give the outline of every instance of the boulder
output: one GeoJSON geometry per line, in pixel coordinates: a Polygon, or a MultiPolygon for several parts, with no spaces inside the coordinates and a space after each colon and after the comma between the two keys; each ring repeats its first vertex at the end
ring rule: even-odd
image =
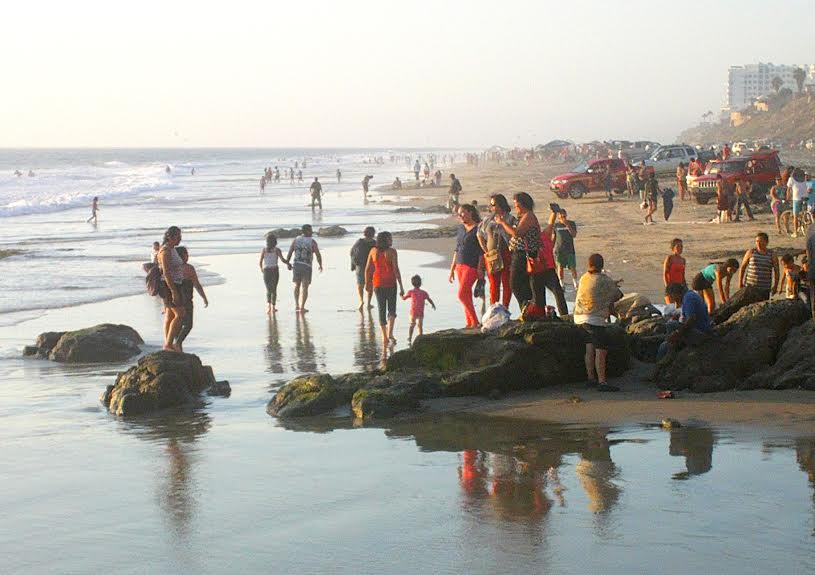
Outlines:
{"type": "Polygon", "coordinates": [[[228,381],[224,380],[225,381],[218,381],[211,385],[206,391],[207,395],[212,396],[229,397],[231,394],[231,387],[228,381]]]}
{"type": "Polygon", "coordinates": [[[344,403],[350,401],[351,397],[336,385],[334,378],[326,374],[313,374],[299,377],[284,385],[273,397],[267,406],[267,413],[274,416],[285,417],[297,417],[318,415],[329,412],[344,403]]]}
{"type": "Polygon", "coordinates": [[[66,332],[46,332],[39,335],[34,346],[26,346],[23,352],[24,356],[35,356],[50,359],[54,361],[72,363],[95,363],[123,361],[141,353],[140,347],[144,342],[134,329],[126,325],[100,324],[90,328],[66,332]]]}
{"type": "Polygon", "coordinates": [[[657,317],[654,317],[628,324],[625,328],[625,330],[628,334],[639,337],[644,337],[660,335],[665,335],[668,318],[661,316],[657,317]]]}
{"type": "Polygon", "coordinates": [[[429,239],[455,237],[458,232],[459,226],[444,226],[436,228],[425,228],[396,232],[392,234],[395,237],[410,239],[429,239]]]}
{"type": "Polygon", "coordinates": [[[450,210],[447,206],[441,204],[435,205],[424,208],[420,211],[427,214],[449,214],[450,210]]]}
{"type": "Polygon", "coordinates": [[[303,231],[299,228],[293,228],[287,229],[281,228],[277,228],[267,233],[275,235],[279,239],[290,239],[299,236],[303,231]]]}
{"type": "Polygon", "coordinates": [[[800,325],[791,329],[779,351],[775,363],[768,368],[752,375],[738,386],[742,389],[755,389],[759,388],[776,389],[801,388],[809,390],[815,390],[815,354],[813,354],[813,342],[815,342],[815,322],[807,321],[800,325]]]}
{"type": "Polygon", "coordinates": [[[346,229],[338,225],[333,225],[331,226],[323,227],[318,230],[318,236],[323,237],[340,237],[345,235],[349,232],[346,229]]]}
{"type": "Polygon", "coordinates": [[[120,416],[128,416],[149,413],[162,409],[201,403],[200,394],[216,384],[212,371],[208,366],[203,366],[197,355],[165,351],[161,351],[141,357],[137,364],[117,376],[115,384],[108,387],[101,397],[102,402],[110,412],[120,416]]]}
{"type": "Polygon", "coordinates": [[[744,307],[715,329],[703,345],[687,347],[671,353],[657,364],[655,378],[661,389],[689,389],[696,392],[711,392],[737,388],[751,376],[775,363],[777,354],[791,329],[804,323],[810,316],[807,306],[799,300],[777,300],[755,303],[744,307]]]}
{"type": "Polygon", "coordinates": [[[401,207],[394,210],[394,213],[416,213],[421,211],[417,208],[412,206],[408,207],[401,207]]]}
{"type": "Polygon", "coordinates": [[[389,418],[405,411],[416,409],[419,405],[419,398],[412,394],[406,392],[406,388],[396,389],[360,389],[354,395],[351,402],[351,407],[355,417],[365,420],[373,418],[389,418]]]}
{"type": "Polygon", "coordinates": [[[761,291],[751,286],[747,286],[738,291],[730,297],[730,299],[715,310],[711,318],[714,324],[722,324],[743,308],[752,304],[767,300],[765,299],[761,291]]]}

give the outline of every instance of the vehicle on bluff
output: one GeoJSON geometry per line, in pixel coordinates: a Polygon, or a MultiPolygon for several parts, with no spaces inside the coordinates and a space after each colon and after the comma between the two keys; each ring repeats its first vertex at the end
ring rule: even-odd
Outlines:
{"type": "MultiPolygon", "coordinates": [[[[612,189],[619,194],[626,189],[626,164],[622,159],[614,159],[599,159],[581,163],[570,172],[556,176],[550,180],[550,190],[562,199],[569,197],[576,199],[591,191],[605,191],[606,173],[610,165],[612,172],[612,189]]],[[[650,173],[654,168],[647,168],[650,173]]]]}
{"type": "Polygon", "coordinates": [[[757,204],[766,202],[768,193],[780,173],[781,163],[776,150],[753,153],[749,155],[732,158],[725,161],[719,160],[713,160],[707,164],[704,174],[700,176],[687,176],[688,188],[697,203],[706,204],[716,196],[717,175],[721,175],[726,185],[735,185],[736,181],[746,177],[751,184],[750,201],[757,204]]]}

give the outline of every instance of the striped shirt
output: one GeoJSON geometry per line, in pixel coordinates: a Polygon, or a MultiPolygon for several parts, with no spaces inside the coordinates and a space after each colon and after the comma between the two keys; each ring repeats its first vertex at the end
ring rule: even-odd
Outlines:
{"type": "Polygon", "coordinates": [[[768,250],[762,254],[756,249],[752,249],[746,272],[746,285],[753,286],[759,289],[769,291],[772,286],[772,280],[774,255],[772,251],[768,250]]]}

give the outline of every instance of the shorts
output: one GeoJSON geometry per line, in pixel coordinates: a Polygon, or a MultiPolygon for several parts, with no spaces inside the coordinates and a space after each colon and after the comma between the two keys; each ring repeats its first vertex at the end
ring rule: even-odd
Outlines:
{"type": "Polygon", "coordinates": [[[806,210],[806,200],[792,200],[792,211],[795,216],[799,215],[806,210]]]}
{"type": "Polygon", "coordinates": [[[608,333],[608,327],[592,325],[585,323],[580,325],[587,333],[587,344],[592,344],[597,349],[604,350],[608,350],[610,339],[608,333]]]}
{"type": "Polygon", "coordinates": [[[712,289],[713,285],[711,281],[708,279],[700,272],[695,275],[692,281],[691,285],[691,289],[698,292],[703,290],[712,289]]]}
{"type": "Polygon", "coordinates": [[[177,302],[173,301],[173,297],[172,292],[168,284],[165,281],[162,297],[164,304],[165,308],[173,308],[184,307],[188,304],[184,300],[184,294],[181,287],[181,284],[176,284],[177,291],[182,300],[183,301],[177,302]]]}
{"type": "Polygon", "coordinates": [[[355,272],[357,285],[365,285],[365,266],[361,267],[357,265],[354,270],[355,272]]]}
{"type": "Polygon", "coordinates": [[[556,255],[556,261],[559,266],[563,268],[573,269],[572,270],[576,269],[576,254],[573,252],[566,252],[560,253],[559,251],[556,255]]]}
{"type": "Polygon", "coordinates": [[[293,264],[293,283],[304,283],[307,285],[311,283],[312,277],[312,267],[310,266],[298,263],[293,264]]]}

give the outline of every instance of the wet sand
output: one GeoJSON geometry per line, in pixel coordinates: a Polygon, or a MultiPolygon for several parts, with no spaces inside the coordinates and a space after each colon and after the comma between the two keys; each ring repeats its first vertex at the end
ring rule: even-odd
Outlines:
{"type": "MultiPolygon", "coordinates": [[[[463,184],[462,202],[476,201],[485,206],[491,193],[502,193],[510,199],[513,193],[526,190],[535,198],[538,214],[548,213],[548,203],[557,202],[579,226],[575,241],[579,274],[583,273],[588,255],[596,251],[604,255],[608,272],[614,277],[624,279],[623,291],[642,293],[657,303],[663,299],[662,262],[668,254],[671,238],[678,237],[684,240],[687,280],[708,263],[730,257],[740,258],[752,246],[756,232],[765,231],[770,235],[770,247],[784,251],[802,251],[805,246],[805,240],[777,236],[771,214],[767,212],[757,213],[755,222],[720,224],[710,223],[715,211],[714,203],[702,206],[690,200],[682,202],[676,197],[673,213],[668,223],[663,221],[661,203],[655,217],[656,225],[644,226],[638,200],[620,196],[610,203],[602,192],[593,192],[579,200],[557,198],[548,188],[549,178],[568,171],[574,164],[542,164],[508,166],[491,163],[481,167],[457,165],[454,172],[463,184]]],[[[764,390],[698,394],[679,392],[674,400],[656,399],[656,385],[648,380],[653,365],[636,363],[623,377],[609,380],[624,389],[621,393],[600,395],[581,386],[570,386],[512,395],[497,401],[475,398],[435,400],[427,407],[434,411],[461,411],[555,422],[592,424],[657,423],[666,417],[681,421],[724,425],[790,428],[803,433],[815,433],[815,395],[802,390],[764,390]]],[[[453,239],[403,240],[398,241],[400,246],[435,252],[445,258],[439,267],[449,266],[453,239]]],[[[430,187],[400,192],[416,194],[411,205],[421,208],[446,202],[447,187],[430,187]]],[[[660,186],[676,188],[674,178],[661,177],[660,186]]],[[[454,223],[453,218],[436,218],[431,222],[446,225],[454,223]]]]}

